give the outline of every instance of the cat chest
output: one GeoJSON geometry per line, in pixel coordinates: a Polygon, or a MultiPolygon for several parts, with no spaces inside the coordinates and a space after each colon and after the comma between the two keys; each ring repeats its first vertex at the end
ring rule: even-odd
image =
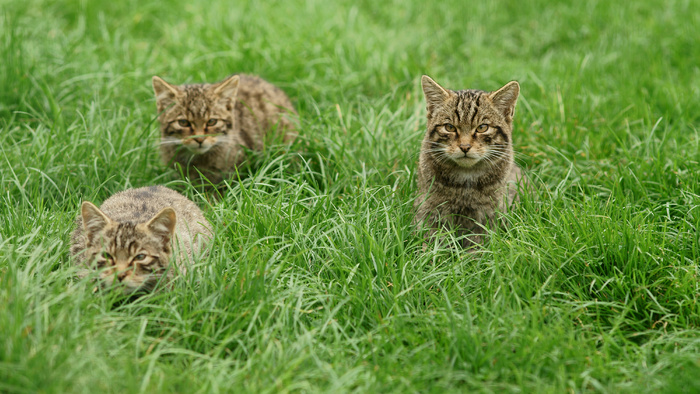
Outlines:
{"type": "Polygon", "coordinates": [[[445,191],[435,190],[423,203],[422,210],[430,212],[437,213],[439,217],[448,218],[452,221],[461,222],[463,218],[469,221],[483,222],[486,218],[493,217],[498,205],[497,201],[498,197],[494,195],[486,195],[472,191],[453,191],[455,190],[445,191]]]}
{"type": "Polygon", "coordinates": [[[498,206],[498,202],[503,196],[503,189],[497,185],[490,185],[486,187],[479,188],[472,184],[461,185],[463,186],[453,184],[445,185],[438,183],[433,186],[431,195],[437,202],[442,201],[457,207],[480,209],[494,208],[498,206]]]}

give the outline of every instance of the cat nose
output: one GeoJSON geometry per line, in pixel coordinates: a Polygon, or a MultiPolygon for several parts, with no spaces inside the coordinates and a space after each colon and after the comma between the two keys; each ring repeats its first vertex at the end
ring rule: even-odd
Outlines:
{"type": "Polygon", "coordinates": [[[126,271],[122,271],[117,274],[117,276],[119,281],[121,282],[127,276],[128,272],[126,271]]]}
{"type": "Polygon", "coordinates": [[[200,137],[198,138],[194,138],[195,141],[201,146],[203,142],[204,142],[206,137],[200,137]]]}
{"type": "Polygon", "coordinates": [[[471,147],[471,144],[460,144],[460,149],[465,153],[467,153],[471,147]]]}

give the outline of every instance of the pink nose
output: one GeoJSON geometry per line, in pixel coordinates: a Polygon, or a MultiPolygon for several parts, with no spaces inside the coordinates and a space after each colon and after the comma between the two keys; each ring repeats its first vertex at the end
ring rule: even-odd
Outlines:
{"type": "Polygon", "coordinates": [[[462,144],[459,146],[461,150],[465,153],[466,153],[470,150],[471,146],[471,144],[462,144]]]}
{"type": "Polygon", "coordinates": [[[194,138],[194,139],[201,147],[201,144],[205,141],[205,137],[200,137],[198,138],[194,138]]]}
{"type": "Polygon", "coordinates": [[[119,281],[121,282],[127,276],[128,272],[126,271],[121,271],[123,272],[119,272],[117,276],[119,281]]]}

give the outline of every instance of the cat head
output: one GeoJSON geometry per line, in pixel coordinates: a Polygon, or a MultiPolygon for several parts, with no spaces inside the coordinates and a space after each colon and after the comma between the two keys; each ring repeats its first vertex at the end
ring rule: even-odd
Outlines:
{"type": "Polygon", "coordinates": [[[520,88],[516,81],[510,82],[493,93],[477,90],[467,90],[453,91],[442,87],[425,74],[422,78],[422,86],[427,105],[428,128],[425,139],[428,151],[441,162],[450,163],[462,168],[472,168],[490,165],[497,161],[508,159],[512,153],[511,137],[514,112],[520,88]]]}
{"type": "Polygon", "coordinates": [[[227,135],[230,131],[234,121],[232,112],[236,100],[240,78],[234,75],[221,82],[215,84],[173,85],[156,76],[152,78],[161,128],[161,143],[185,147],[193,154],[204,154],[219,143],[221,136],[227,135]]]}
{"type": "Polygon", "coordinates": [[[176,224],[176,213],[171,207],[165,208],[148,221],[143,223],[118,222],[110,218],[92,203],[84,201],[81,208],[82,223],[86,242],[85,258],[90,268],[97,271],[103,287],[121,286],[126,294],[151,291],[166,274],[172,251],[170,243],[176,224]]]}

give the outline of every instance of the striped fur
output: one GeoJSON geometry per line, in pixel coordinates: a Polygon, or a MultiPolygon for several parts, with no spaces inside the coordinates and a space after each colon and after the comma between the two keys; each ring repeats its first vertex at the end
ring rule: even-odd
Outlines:
{"type": "Polygon", "coordinates": [[[422,145],[417,173],[419,193],[415,202],[416,212],[415,222],[430,229],[428,233],[432,236],[437,228],[455,230],[458,236],[464,236],[462,243],[464,247],[483,243],[483,227],[494,221],[496,210],[504,211],[517,197],[517,184],[526,182],[514,160],[511,134],[514,111],[519,93],[519,85],[514,80],[497,91],[466,90],[454,91],[444,88],[427,76],[422,76],[422,83],[427,105],[427,129],[422,145]]]}
{"type": "Polygon", "coordinates": [[[263,151],[266,133],[274,128],[285,142],[291,142],[297,136],[289,115],[297,115],[289,99],[278,87],[258,77],[243,75],[234,75],[221,82],[213,84],[171,85],[155,75],[152,80],[157,103],[161,133],[161,157],[165,164],[182,168],[190,179],[200,179],[200,173],[215,185],[225,179],[244,161],[246,149],[263,151]]]}
{"type": "Polygon", "coordinates": [[[171,279],[175,271],[185,272],[193,256],[200,255],[206,243],[211,237],[210,225],[195,204],[177,192],[161,186],[153,186],[119,192],[108,199],[99,208],[87,201],[83,202],[72,237],[71,254],[80,269],[79,274],[83,278],[96,270],[101,287],[108,288],[118,285],[127,294],[152,292],[160,281],[171,279]],[[171,259],[177,264],[170,268],[171,259]]]}

